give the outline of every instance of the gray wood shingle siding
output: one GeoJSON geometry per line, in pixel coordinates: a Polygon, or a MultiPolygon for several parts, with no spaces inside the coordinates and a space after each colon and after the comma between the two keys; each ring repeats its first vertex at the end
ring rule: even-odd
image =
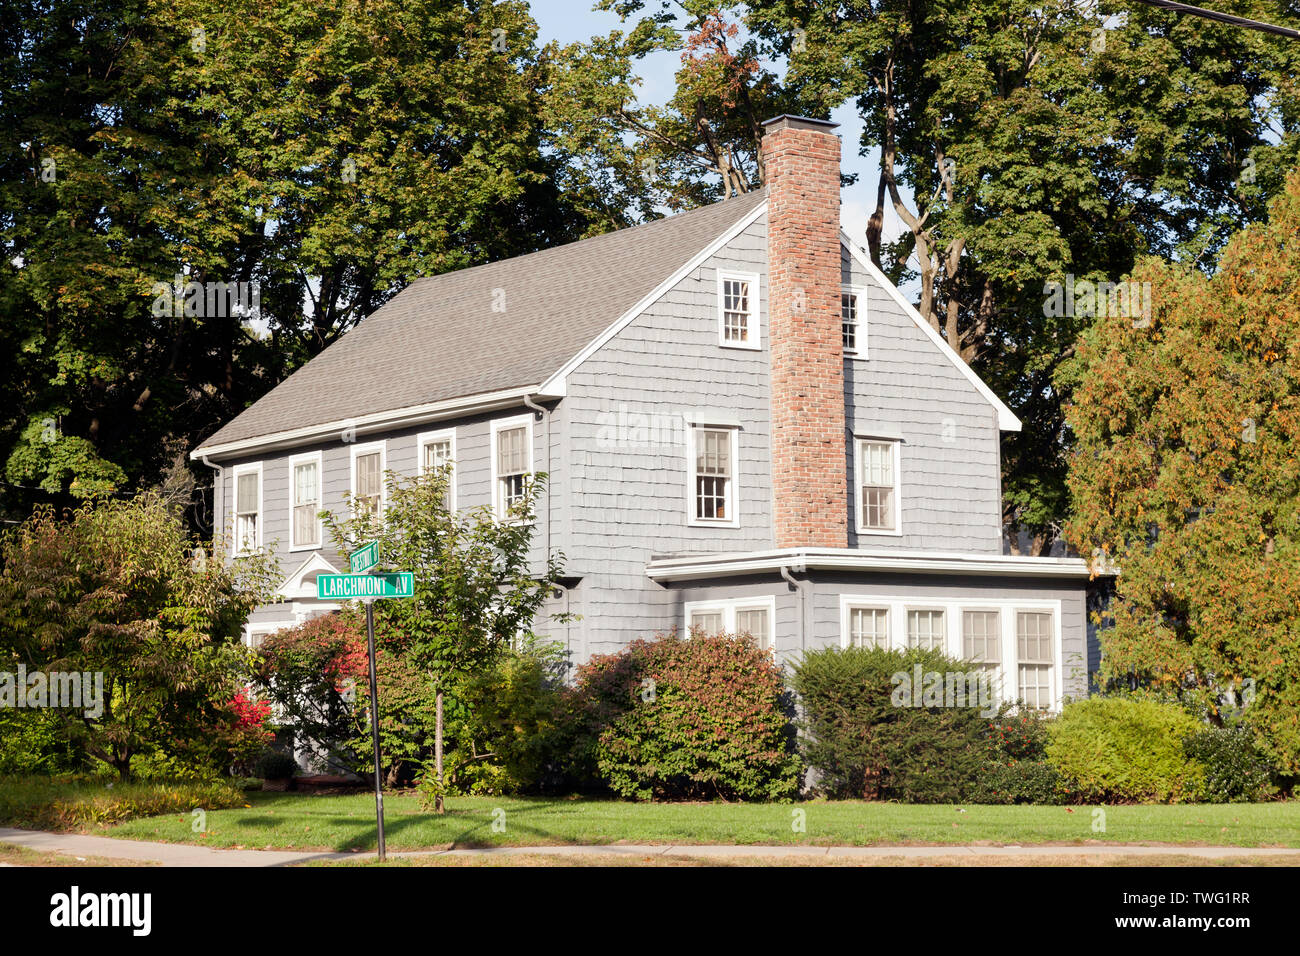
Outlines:
{"type": "MultiPolygon", "coordinates": [[[[867,358],[845,358],[846,423],[850,432],[869,434],[873,431],[901,435],[902,535],[859,534],[850,501],[849,546],[910,550],[930,549],[1002,554],[1000,442],[996,411],[890,296],[845,250],[842,256],[843,283],[867,288],[867,358]]],[[[848,448],[850,488],[857,487],[852,443],[848,448]]]]}

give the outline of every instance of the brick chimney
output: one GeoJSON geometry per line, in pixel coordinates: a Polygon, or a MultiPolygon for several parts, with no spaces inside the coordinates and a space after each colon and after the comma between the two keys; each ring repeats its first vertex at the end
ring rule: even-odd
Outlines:
{"type": "Polygon", "coordinates": [[[847,547],[848,490],[847,485],[843,355],[841,320],[840,187],[840,142],[832,122],[784,115],[764,122],[763,153],[768,193],[769,302],[775,547],[847,547]]]}

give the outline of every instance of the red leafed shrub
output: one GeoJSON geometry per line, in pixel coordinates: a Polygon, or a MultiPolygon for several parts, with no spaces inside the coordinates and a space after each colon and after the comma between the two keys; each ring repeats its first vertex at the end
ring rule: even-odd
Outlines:
{"type": "Polygon", "coordinates": [[[693,633],[689,640],[672,634],[635,642],[617,654],[596,657],[577,671],[575,686],[566,694],[566,710],[576,737],[572,751],[574,770],[585,771],[622,796],[640,799],[786,799],[798,795],[802,768],[795,746],[791,718],[794,711],[778,665],[749,639],[693,633]]]}
{"type": "Polygon", "coordinates": [[[249,698],[246,689],[241,688],[233,700],[228,703],[228,707],[235,716],[235,725],[237,730],[244,731],[261,731],[268,740],[273,736],[273,732],[265,726],[271,712],[270,705],[263,701],[255,701],[249,698]]]}

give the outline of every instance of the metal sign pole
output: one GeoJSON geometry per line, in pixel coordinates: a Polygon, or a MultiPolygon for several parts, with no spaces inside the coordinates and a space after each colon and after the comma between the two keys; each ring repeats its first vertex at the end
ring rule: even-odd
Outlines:
{"type": "Polygon", "coordinates": [[[383,863],[386,859],[386,851],[384,827],[384,818],[378,721],[376,655],[373,619],[373,598],[365,599],[369,665],[370,711],[374,757],[378,860],[383,863]]]}

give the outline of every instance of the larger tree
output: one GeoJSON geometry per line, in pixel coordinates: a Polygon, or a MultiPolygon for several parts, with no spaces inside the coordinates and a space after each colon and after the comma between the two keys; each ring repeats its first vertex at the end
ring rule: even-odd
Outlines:
{"type": "Polygon", "coordinates": [[[1267,224],[1249,228],[1230,241],[1217,274],[1211,279],[1186,266],[1145,260],[1133,278],[1151,284],[1152,316],[1148,325],[1117,314],[1098,318],[1081,340],[1076,356],[1062,368],[1062,383],[1073,395],[1067,419],[1077,439],[1068,480],[1074,511],[1066,533],[1081,550],[1119,569],[1109,628],[1102,631],[1102,679],[1136,683],[1185,696],[1218,720],[1245,702],[1245,716],[1289,773],[1300,773],[1300,456],[1300,175],[1292,172],[1267,224]]]}

